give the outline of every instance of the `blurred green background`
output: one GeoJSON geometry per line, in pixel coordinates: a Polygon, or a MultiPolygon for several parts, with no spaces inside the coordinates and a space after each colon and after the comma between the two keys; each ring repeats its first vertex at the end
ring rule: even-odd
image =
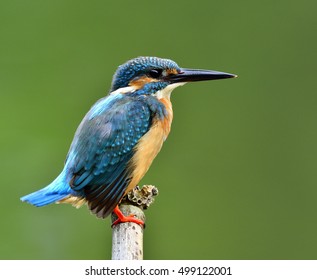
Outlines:
{"type": "Polygon", "coordinates": [[[0,5],[0,29],[1,163],[1,204],[0,259],[110,259],[111,235],[110,221],[95,219],[84,206],[78,210],[68,205],[52,205],[42,208],[36,208],[19,201],[20,197],[47,185],[59,174],[77,125],[93,103],[108,92],[113,74],[118,65],[133,57],[150,55],[174,59],[181,67],[219,70],[238,74],[239,78],[235,79],[189,84],[174,91],[172,98],[175,114],[171,133],[161,152],[141,183],[155,184],[160,192],[155,204],[147,211],[147,227],[145,231],[145,259],[317,259],[317,132],[316,128],[317,112],[316,75],[317,71],[317,2],[312,0],[224,1],[124,1],[16,0],[1,0],[0,5]]]}

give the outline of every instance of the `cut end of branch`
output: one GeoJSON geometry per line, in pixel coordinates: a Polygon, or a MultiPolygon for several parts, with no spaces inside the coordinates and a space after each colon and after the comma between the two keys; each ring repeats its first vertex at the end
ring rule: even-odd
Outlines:
{"type": "Polygon", "coordinates": [[[131,204],[140,207],[140,208],[145,210],[146,209],[154,202],[155,198],[158,194],[158,190],[155,186],[151,185],[144,185],[141,189],[138,185],[132,190],[123,198],[121,203],[124,204],[131,204]]]}

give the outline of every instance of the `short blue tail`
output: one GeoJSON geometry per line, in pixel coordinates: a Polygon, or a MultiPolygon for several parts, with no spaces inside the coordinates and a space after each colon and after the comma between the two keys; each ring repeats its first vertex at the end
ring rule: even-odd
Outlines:
{"type": "Polygon", "coordinates": [[[44,206],[48,204],[56,202],[68,196],[72,193],[72,191],[66,179],[66,169],[64,168],[63,172],[49,185],[46,187],[37,191],[22,197],[21,196],[21,201],[27,202],[34,205],[39,207],[44,206]]]}

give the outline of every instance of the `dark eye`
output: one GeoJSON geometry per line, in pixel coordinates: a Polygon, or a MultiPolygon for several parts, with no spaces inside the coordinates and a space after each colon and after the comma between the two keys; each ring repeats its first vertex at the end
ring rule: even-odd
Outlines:
{"type": "Polygon", "coordinates": [[[149,76],[153,78],[159,78],[161,76],[162,72],[162,70],[160,69],[151,69],[149,72],[149,76]]]}

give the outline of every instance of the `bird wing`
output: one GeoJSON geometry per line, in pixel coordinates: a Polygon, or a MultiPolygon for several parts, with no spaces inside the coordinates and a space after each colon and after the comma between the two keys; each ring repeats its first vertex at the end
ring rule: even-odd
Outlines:
{"type": "Polygon", "coordinates": [[[133,98],[126,95],[118,94],[116,95],[110,95],[96,103],[87,114],[80,125],[76,133],[67,158],[66,164],[73,175],[72,179],[70,183],[72,189],[82,194],[87,199],[90,210],[99,217],[106,217],[118,203],[122,197],[130,181],[133,167],[127,166],[134,153],[133,149],[140,138],[148,131],[151,124],[151,109],[139,98],[133,98]]]}

